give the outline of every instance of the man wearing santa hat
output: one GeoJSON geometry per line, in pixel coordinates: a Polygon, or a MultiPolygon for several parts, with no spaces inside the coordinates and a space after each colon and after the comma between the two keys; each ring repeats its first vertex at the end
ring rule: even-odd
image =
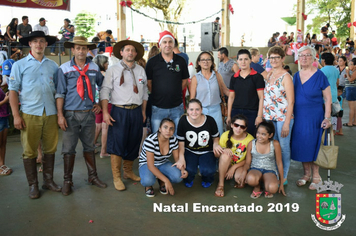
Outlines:
{"type": "Polygon", "coordinates": [[[175,37],[168,31],[164,31],[159,34],[159,40],[158,44],[161,49],[160,53],[148,61],[146,66],[147,84],[151,93],[150,98],[152,102],[152,115],[151,120],[152,132],[156,132],[162,119],[167,117],[172,119],[177,127],[180,118],[184,111],[183,107],[182,90],[186,87],[189,76],[187,65],[184,59],[173,52],[175,37]]]}

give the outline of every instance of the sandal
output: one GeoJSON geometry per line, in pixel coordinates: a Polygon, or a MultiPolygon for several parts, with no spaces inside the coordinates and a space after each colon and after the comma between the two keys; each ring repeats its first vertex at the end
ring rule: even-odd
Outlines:
{"type": "Polygon", "coordinates": [[[224,186],[218,186],[215,192],[215,196],[218,197],[224,197],[224,186]]]}
{"type": "Polygon", "coordinates": [[[312,177],[310,176],[304,175],[302,178],[296,181],[296,185],[299,187],[303,186],[307,183],[305,182],[310,182],[312,177]],[[307,180],[305,179],[306,177],[307,179],[307,180]]]}
{"type": "Polygon", "coordinates": [[[349,127],[353,127],[355,125],[349,125],[348,123],[344,123],[343,126],[349,127]]]}
{"type": "Polygon", "coordinates": [[[11,174],[12,173],[12,169],[6,166],[7,165],[3,165],[1,166],[0,167],[0,176],[6,176],[11,174]]]}
{"type": "Polygon", "coordinates": [[[260,198],[259,197],[262,195],[262,191],[258,192],[253,191],[251,195],[249,196],[254,199],[260,198]]]}
{"type": "Polygon", "coordinates": [[[316,185],[320,183],[321,181],[322,183],[322,181],[321,177],[318,177],[314,178],[313,176],[313,182],[310,184],[309,189],[312,190],[316,190],[317,188],[317,186],[316,185]],[[314,181],[314,180],[319,180],[316,184],[314,181]]]}
{"type": "Polygon", "coordinates": [[[273,198],[274,195],[269,193],[269,192],[266,191],[264,196],[266,197],[264,198],[273,198]]]}

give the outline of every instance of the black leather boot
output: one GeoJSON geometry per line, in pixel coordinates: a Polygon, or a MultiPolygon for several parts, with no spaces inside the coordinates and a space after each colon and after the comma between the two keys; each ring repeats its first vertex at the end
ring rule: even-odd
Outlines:
{"type": "Polygon", "coordinates": [[[23,159],[24,167],[26,174],[27,179],[30,187],[29,192],[29,197],[32,199],[36,199],[40,197],[40,192],[38,186],[37,169],[36,160],[35,158],[33,159],[23,159]]]}
{"type": "Polygon", "coordinates": [[[74,166],[75,156],[74,154],[66,154],[63,156],[64,164],[64,181],[62,189],[62,194],[66,196],[70,195],[72,192],[72,188],[73,184],[72,179],[72,175],[74,166]]]}
{"type": "Polygon", "coordinates": [[[88,170],[88,182],[101,188],[105,188],[108,186],[100,180],[97,175],[96,166],[95,156],[94,152],[84,152],[83,154],[88,170]]]}
{"type": "Polygon", "coordinates": [[[54,182],[53,179],[54,162],[55,158],[55,154],[44,154],[42,161],[43,165],[43,177],[44,183],[42,186],[43,189],[48,189],[57,192],[61,192],[61,187],[54,182]]]}

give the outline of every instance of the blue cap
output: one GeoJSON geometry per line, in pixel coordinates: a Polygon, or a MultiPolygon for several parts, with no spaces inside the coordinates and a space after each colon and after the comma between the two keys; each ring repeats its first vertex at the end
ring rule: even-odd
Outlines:
{"type": "Polygon", "coordinates": [[[9,60],[5,60],[2,65],[2,75],[6,75],[9,76],[11,72],[12,66],[15,62],[13,59],[7,59],[9,60]]]}

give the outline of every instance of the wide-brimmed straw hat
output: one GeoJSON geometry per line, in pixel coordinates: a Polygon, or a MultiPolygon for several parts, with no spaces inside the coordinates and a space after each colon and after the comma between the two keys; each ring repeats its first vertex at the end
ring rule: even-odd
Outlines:
{"type": "Polygon", "coordinates": [[[75,36],[72,41],[70,41],[64,42],[64,47],[66,48],[70,48],[74,47],[74,45],[88,46],[88,49],[91,50],[95,49],[96,48],[96,44],[94,43],[89,43],[87,39],[88,38],[86,38],[82,36],[75,36]]]}
{"type": "Polygon", "coordinates": [[[30,41],[34,38],[40,37],[44,37],[46,40],[48,44],[47,46],[54,44],[56,41],[56,37],[54,36],[44,35],[46,34],[42,31],[33,31],[26,37],[20,38],[19,41],[22,45],[27,46],[29,46],[29,41],[30,41]]]}
{"type": "Polygon", "coordinates": [[[135,47],[137,54],[135,60],[137,61],[143,57],[144,53],[144,48],[141,43],[135,42],[137,41],[127,40],[122,40],[114,45],[113,50],[114,55],[119,59],[122,59],[120,52],[122,48],[123,47],[127,45],[131,45],[135,47]]]}

